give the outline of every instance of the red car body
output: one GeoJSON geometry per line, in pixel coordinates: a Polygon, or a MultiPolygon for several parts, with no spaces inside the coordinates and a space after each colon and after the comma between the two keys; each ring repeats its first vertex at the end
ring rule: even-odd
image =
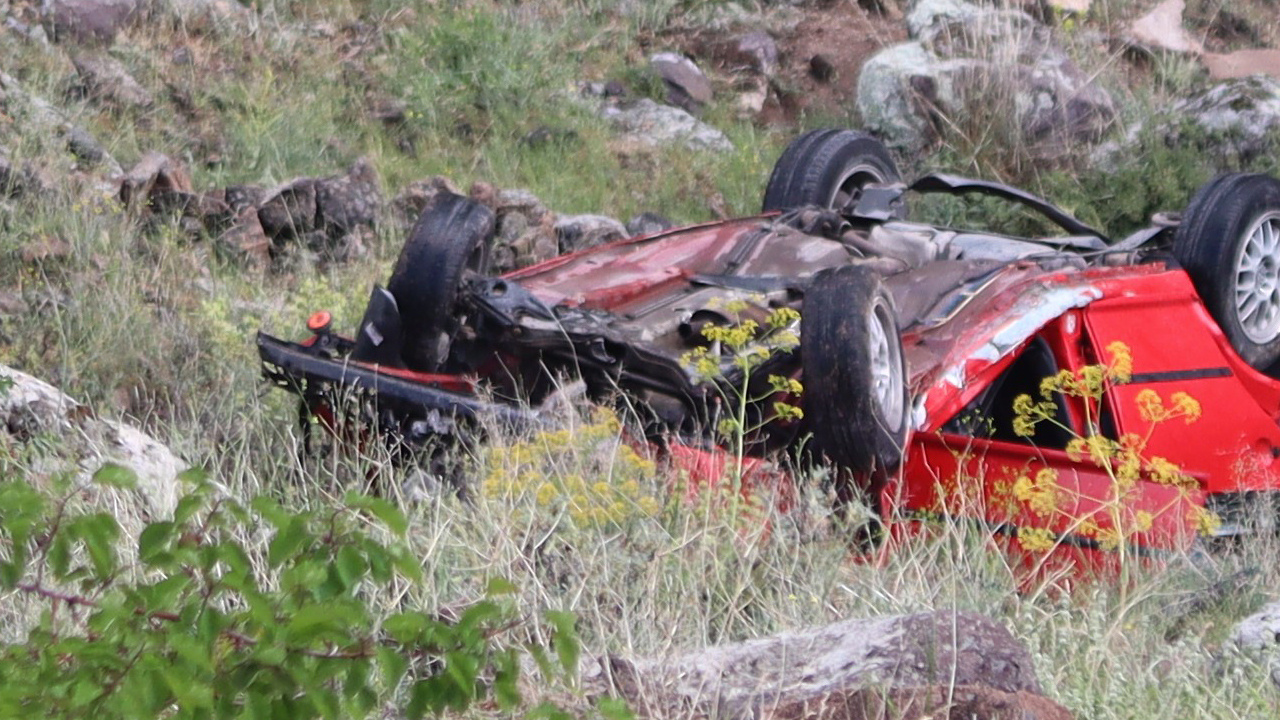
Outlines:
{"type": "MultiPolygon", "coordinates": [[[[1000,236],[963,234],[899,222],[883,211],[885,198],[871,198],[869,212],[846,214],[852,225],[833,236],[800,231],[776,214],[698,225],[582,250],[495,278],[468,275],[464,303],[469,318],[454,335],[476,345],[467,362],[435,372],[408,369],[393,356],[352,358],[354,344],[324,328],[300,344],[258,335],[267,377],[305,397],[309,412],[323,414],[332,387],[364,389],[385,416],[379,429],[431,435],[457,418],[496,416],[514,423],[537,423],[539,392],[515,382],[532,362],[594,373],[592,362],[611,366],[607,383],[664,418],[650,439],[699,486],[718,484],[734,457],[707,432],[690,431],[696,412],[668,406],[704,402],[712,395],[681,379],[672,359],[697,343],[674,327],[676,316],[685,324],[708,296],[772,293],[771,306],[802,306],[803,284],[822,269],[852,262],[848,243],[922,236],[953,254],[886,274],[884,281],[897,305],[910,423],[899,467],[866,486],[879,493],[881,514],[889,521],[947,517],[975,522],[1006,538],[1035,538],[1080,551],[1131,549],[1144,555],[1187,549],[1202,533],[1233,534],[1246,508],[1280,488],[1280,382],[1249,367],[1212,317],[1190,276],[1159,251],[1172,230],[1158,226],[1115,244],[1070,219],[1061,223],[1079,237],[1038,242],[1051,251],[1039,254],[1024,241],[1000,236]],[[1099,401],[1057,394],[1057,426],[1025,437],[1008,431],[1019,394],[1038,399],[1041,380],[1064,370],[1078,377],[1088,367],[1111,362],[1116,341],[1127,347],[1131,365],[1124,377],[1106,384],[1099,401]],[[1118,489],[1116,460],[1100,462],[1079,451],[1079,441],[1096,435],[1140,438],[1144,466],[1118,489]],[[1152,391],[1166,404],[1178,392],[1198,402],[1198,419],[1184,414],[1153,423],[1142,402],[1152,391]],[[1145,460],[1164,459],[1181,469],[1180,482],[1154,476],[1145,460]],[[485,304],[514,303],[540,317],[523,318],[508,305],[496,310],[485,304]],[[1034,481],[1052,479],[1049,504],[1034,481]],[[1221,516],[1221,523],[1207,522],[1206,508],[1221,516]],[[582,327],[602,327],[594,341],[582,327]]],[[[790,480],[769,459],[796,444],[804,424],[762,413],[767,428],[748,449],[745,484],[782,481],[783,505],[791,502],[790,480]]],[[[1006,197],[1015,190],[942,177],[915,183],[914,189],[987,187],[1006,197]]],[[[773,370],[804,380],[798,360],[782,360],[773,370]]],[[[866,251],[857,261],[893,265],[866,251]]],[[[1042,201],[1030,199],[1036,208],[1063,214],[1042,201]]]]}

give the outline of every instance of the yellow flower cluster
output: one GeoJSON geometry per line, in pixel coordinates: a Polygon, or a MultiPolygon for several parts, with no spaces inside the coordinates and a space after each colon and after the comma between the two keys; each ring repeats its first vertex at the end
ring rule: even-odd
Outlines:
{"type": "Polygon", "coordinates": [[[1042,468],[1033,477],[1029,475],[1021,475],[1014,481],[1012,491],[1015,498],[1027,504],[1030,509],[1038,515],[1045,516],[1054,512],[1059,508],[1061,491],[1057,482],[1057,472],[1050,468],[1042,468]]]}
{"type": "Polygon", "coordinates": [[[1140,390],[1135,399],[1141,417],[1149,422],[1156,423],[1179,418],[1183,419],[1184,423],[1189,424],[1201,417],[1202,410],[1198,401],[1183,391],[1176,391],[1170,397],[1170,405],[1166,406],[1158,393],[1150,388],[1140,390]]]}
{"type": "MultiPolygon", "coordinates": [[[[1149,510],[1131,510],[1140,479],[1162,484],[1188,492],[1198,487],[1196,481],[1165,457],[1144,455],[1148,438],[1129,432],[1114,440],[1096,431],[1096,424],[1091,420],[1092,434],[1072,437],[1064,449],[1073,461],[1088,460],[1106,472],[1112,480],[1109,497],[1094,499],[1102,504],[1098,512],[1088,517],[1069,518],[1079,534],[1097,540],[1104,549],[1116,549],[1132,535],[1150,530],[1156,519],[1149,510]]],[[[1038,422],[1056,422],[1055,393],[1084,399],[1086,411],[1094,417],[1105,392],[1112,386],[1132,380],[1133,360],[1127,344],[1114,342],[1108,345],[1109,363],[1088,366],[1075,373],[1065,370],[1044,379],[1040,385],[1040,401],[1025,393],[1014,400],[1014,431],[1025,437],[1033,435],[1038,422]]],[[[1033,475],[1026,473],[1016,478],[1009,491],[1014,499],[1043,519],[1066,513],[1067,491],[1059,485],[1056,471],[1044,467],[1033,475]]],[[[1155,390],[1143,389],[1134,397],[1141,418],[1154,425],[1176,419],[1191,423],[1201,416],[1201,405],[1184,391],[1174,392],[1166,402],[1155,390]]],[[[1027,550],[1050,549],[1054,544],[1054,535],[1045,530],[1027,529],[1018,531],[1018,542],[1027,550]]],[[[1215,514],[1201,507],[1193,507],[1191,520],[1202,534],[1212,532],[1219,521],[1215,514]]]]}
{"type": "Polygon", "coordinates": [[[759,322],[750,318],[742,319],[740,314],[750,306],[745,300],[734,300],[721,303],[712,303],[713,307],[723,305],[725,310],[738,316],[731,325],[707,325],[701,332],[711,345],[690,350],[681,357],[681,364],[690,369],[694,375],[704,380],[722,379],[727,368],[720,364],[721,358],[728,358],[731,364],[746,372],[751,371],[777,352],[789,352],[799,344],[799,338],[794,329],[799,320],[799,312],[789,307],[774,308],[765,316],[763,329],[759,322]]]}
{"type": "Polygon", "coordinates": [[[1050,531],[1042,528],[1028,527],[1018,527],[1017,538],[1020,545],[1029,552],[1047,552],[1056,546],[1057,540],[1054,534],[1050,531]]]}
{"type": "Polygon", "coordinates": [[[561,519],[571,528],[581,530],[619,527],[635,521],[656,517],[662,510],[656,479],[657,466],[625,441],[621,424],[614,412],[601,408],[589,422],[572,430],[542,431],[530,439],[495,448],[489,457],[490,469],[481,486],[482,494],[487,500],[511,502],[515,515],[533,513],[550,521],[561,519]]]}

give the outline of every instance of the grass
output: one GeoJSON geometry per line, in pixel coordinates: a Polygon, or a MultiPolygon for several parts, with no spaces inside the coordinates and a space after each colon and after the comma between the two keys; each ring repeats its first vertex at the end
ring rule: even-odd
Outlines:
{"type": "MultiPolygon", "coordinates": [[[[714,508],[671,503],[661,474],[617,467],[623,456],[595,457],[584,430],[548,443],[505,437],[469,459],[476,482],[493,473],[513,484],[468,506],[444,497],[410,502],[401,486],[412,474],[379,452],[301,461],[293,400],[262,385],[251,339],[258,328],[292,337],[310,310],[330,308],[340,329],[354,327],[371,284],[386,279],[402,238],[386,222],[365,262],[266,274],[218,257],[209,244],[164,223],[150,229],[88,190],[64,184],[49,196],[0,201],[0,289],[20,295],[31,311],[2,318],[0,360],[53,382],[107,416],[123,416],[145,427],[238,496],[269,494],[294,507],[324,507],[372,478],[411,514],[411,540],[428,576],[423,585],[368,600],[379,607],[432,609],[480,596],[489,577],[506,577],[520,589],[515,603],[529,617],[546,608],[575,611],[584,643],[595,652],[655,654],[852,617],[953,608],[987,613],[1005,622],[1032,651],[1047,694],[1081,716],[1095,719],[1160,717],[1271,718],[1280,700],[1261,665],[1222,655],[1228,625],[1269,599],[1277,583],[1277,546],[1264,542],[1204,566],[1185,564],[1142,572],[1124,592],[1105,581],[1065,591],[1056,581],[1030,584],[974,530],[954,525],[900,546],[878,563],[854,561],[813,491],[799,515],[770,517],[768,535],[747,530],[714,508]],[[539,501],[539,487],[577,475],[609,476],[628,472],[638,487],[613,520],[579,526],[567,504],[539,501]],[[1185,619],[1179,639],[1166,641],[1172,606],[1244,566],[1260,570],[1245,590],[1185,619]],[[47,236],[66,241],[67,256],[25,262],[21,250],[47,236]]],[[[577,80],[635,77],[655,35],[714,12],[721,3],[564,1],[522,3],[337,0],[323,3],[263,1],[256,24],[244,31],[168,19],[135,27],[109,51],[158,97],[155,108],[116,108],[68,96],[70,66],[63,51],[0,36],[0,66],[87,129],[126,167],[152,149],[187,162],[198,190],[245,182],[271,185],[297,176],[335,174],[360,155],[373,158],[389,197],[415,179],[444,174],[462,188],[476,181],[530,189],[556,211],[604,213],[623,219],[653,209],[684,223],[708,220],[718,195],[731,215],[755,212],[769,168],[792,133],[739,120],[726,99],[706,112],[736,146],[724,155],[669,149],[620,151],[608,126],[563,98],[577,80]],[[377,99],[401,100],[410,109],[404,126],[389,129],[366,112],[377,99]],[[531,146],[521,140],[539,126],[569,133],[559,145],[531,146]],[[189,65],[172,61],[178,48],[190,52],[189,65]]],[[[1086,219],[1114,225],[1138,222],[1150,205],[1176,209],[1205,174],[1196,157],[1145,145],[1141,173],[1106,182],[1072,165],[1054,168],[1028,161],[1004,136],[951,136],[944,151],[919,165],[998,175],[1061,199],[1086,219]]],[[[1099,76],[1118,93],[1123,116],[1141,116],[1193,82],[1176,66],[1151,86],[1108,57],[1099,76]]],[[[69,173],[71,161],[51,134],[0,114],[0,143],[13,157],[69,173]]],[[[1134,3],[1098,2],[1089,22],[1104,25],[1132,15],[1134,3]]],[[[982,206],[940,210],[959,220],[988,214],[982,206]]],[[[38,476],[45,461],[28,452],[19,469],[38,476]]]]}

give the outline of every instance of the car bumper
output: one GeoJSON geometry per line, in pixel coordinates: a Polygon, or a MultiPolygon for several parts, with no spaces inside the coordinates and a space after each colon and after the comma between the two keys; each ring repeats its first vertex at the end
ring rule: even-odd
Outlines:
{"type": "Polygon", "coordinates": [[[380,407],[412,415],[425,415],[433,411],[458,419],[495,422],[518,429],[540,426],[545,423],[537,410],[487,401],[475,396],[443,389],[381,372],[376,365],[368,366],[340,359],[321,357],[305,345],[282,340],[260,332],[257,336],[257,344],[265,378],[282,387],[301,394],[317,388],[330,387],[365,391],[375,396],[380,407]]]}

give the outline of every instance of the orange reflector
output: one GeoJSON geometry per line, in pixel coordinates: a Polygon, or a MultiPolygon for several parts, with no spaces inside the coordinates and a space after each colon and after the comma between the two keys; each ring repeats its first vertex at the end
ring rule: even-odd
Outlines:
{"type": "Polygon", "coordinates": [[[307,326],[309,330],[316,333],[324,331],[328,329],[332,320],[331,312],[321,310],[314,313],[307,319],[307,326]]]}

